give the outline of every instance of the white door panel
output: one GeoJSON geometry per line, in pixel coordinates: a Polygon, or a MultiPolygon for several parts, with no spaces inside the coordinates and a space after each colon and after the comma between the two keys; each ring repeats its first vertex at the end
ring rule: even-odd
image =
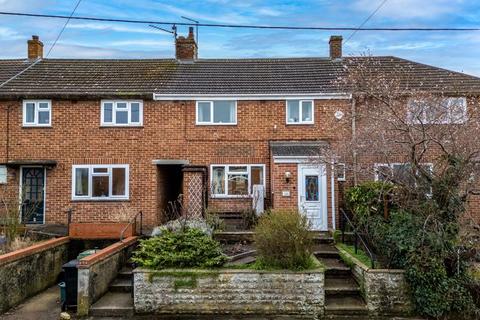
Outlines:
{"type": "Polygon", "coordinates": [[[298,188],[299,196],[298,203],[300,212],[304,213],[309,221],[313,230],[327,230],[327,215],[326,182],[325,166],[321,165],[316,166],[306,165],[298,165],[298,188]]]}

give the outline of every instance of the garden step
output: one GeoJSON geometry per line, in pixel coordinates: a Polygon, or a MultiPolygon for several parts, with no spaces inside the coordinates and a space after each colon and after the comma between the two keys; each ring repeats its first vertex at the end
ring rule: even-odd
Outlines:
{"type": "Polygon", "coordinates": [[[256,261],[256,257],[254,256],[245,256],[225,264],[226,267],[230,266],[246,264],[250,264],[255,262],[256,261]]]}
{"type": "Polygon", "coordinates": [[[339,259],[339,253],[337,248],[330,244],[316,244],[313,249],[314,253],[314,255],[318,258],[335,258],[339,259]]]}
{"type": "Polygon", "coordinates": [[[360,294],[360,288],[356,281],[352,278],[328,278],[328,276],[325,280],[325,292],[327,296],[340,295],[345,296],[352,295],[356,295],[360,294]]]}
{"type": "Polygon", "coordinates": [[[332,258],[323,258],[319,257],[319,260],[325,265],[326,269],[325,273],[326,277],[336,277],[334,278],[343,277],[349,277],[351,276],[351,272],[350,268],[345,265],[340,259],[332,258]]]}
{"type": "Polygon", "coordinates": [[[213,236],[215,240],[222,242],[230,243],[245,242],[249,243],[253,242],[254,231],[235,231],[229,232],[231,231],[227,232],[215,232],[213,236]]]}
{"type": "Polygon", "coordinates": [[[119,279],[117,278],[110,284],[109,289],[110,292],[117,292],[115,293],[124,292],[131,293],[133,290],[132,280],[130,279],[119,279]]]}
{"type": "Polygon", "coordinates": [[[129,279],[131,280],[133,276],[133,272],[132,271],[133,269],[129,267],[125,267],[118,272],[117,277],[119,279],[129,279]]]}
{"type": "Polygon", "coordinates": [[[368,314],[368,310],[364,301],[360,296],[331,296],[326,299],[325,311],[327,315],[364,315],[368,314]]]}
{"type": "Polygon", "coordinates": [[[133,300],[131,293],[119,292],[108,292],[96,302],[92,306],[89,311],[89,316],[100,317],[126,317],[124,318],[132,317],[134,313],[133,300]]]}

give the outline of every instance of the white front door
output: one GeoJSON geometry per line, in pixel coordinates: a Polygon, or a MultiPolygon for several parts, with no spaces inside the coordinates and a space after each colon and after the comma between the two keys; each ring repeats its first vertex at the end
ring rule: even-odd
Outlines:
{"type": "Polygon", "coordinates": [[[313,230],[318,230],[325,231],[328,229],[327,218],[327,198],[326,189],[327,185],[326,180],[325,165],[319,165],[314,166],[310,165],[304,165],[298,164],[298,192],[299,200],[298,198],[299,211],[305,214],[310,223],[313,230]]]}

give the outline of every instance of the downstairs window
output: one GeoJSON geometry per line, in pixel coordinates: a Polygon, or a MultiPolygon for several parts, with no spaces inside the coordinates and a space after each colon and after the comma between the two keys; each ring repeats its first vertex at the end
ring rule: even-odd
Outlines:
{"type": "Polygon", "coordinates": [[[265,185],[265,165],[211,165],[211,194],[215,197],[239,197],[252,195],[254,185],[265,185]]]}
{"type": "Polygon", "coordinates": [[[72,194],[72,198],[76,200],[124,200],[128,199],[129,175],[129,165],[73,165],[72,194]]]}

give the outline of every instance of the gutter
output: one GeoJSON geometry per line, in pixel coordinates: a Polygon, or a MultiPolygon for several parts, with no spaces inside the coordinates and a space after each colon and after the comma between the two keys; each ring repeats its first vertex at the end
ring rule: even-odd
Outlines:
{"type": "Polygon", "coordinates": [[[160,101],[169,101],[180,100],[184,101],[207,100],[235,100],[239,101],[244,100],[277,100],[300,99],[318,100],[323,99],[327,100],[332,99],[343,99],[347,100],[352,98],[351,93],[304,93],[282,94],[237,94],[233,93],[229,94],[163,94],[153,93],[153,100],[160,101]]]}

